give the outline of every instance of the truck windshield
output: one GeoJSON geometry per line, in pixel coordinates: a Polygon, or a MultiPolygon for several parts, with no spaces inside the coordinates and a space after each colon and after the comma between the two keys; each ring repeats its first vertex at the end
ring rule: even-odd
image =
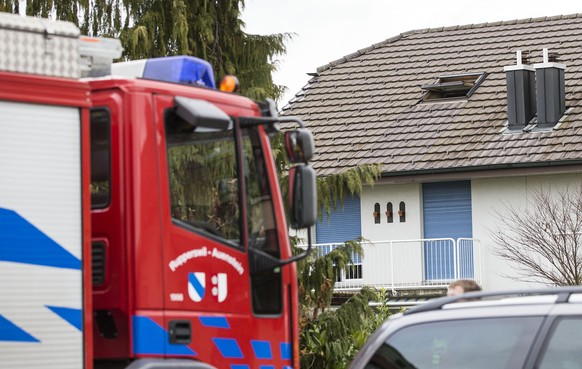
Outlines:
{"type": "Polygon", "coordinates": [[[265,171],[265,161],[256,128],[243,129],[243,156],[240,161],[244,181],[245,195],[241,196],[236,154],[235,137],[233,131],[174,132],[170,124],[166,124],[170,191],[171,215],[174,222],[193,230],[218,237],[234,246],[243,247],[243,224],[247,227],[250,247],[257,247],[278,255],[276,240],[270,240],[270,232],[275,232],[274,217],[269,185],[265,171]],[[247,213],[244,224],[241,218],[241,201],[245,201],[247,213]]]}

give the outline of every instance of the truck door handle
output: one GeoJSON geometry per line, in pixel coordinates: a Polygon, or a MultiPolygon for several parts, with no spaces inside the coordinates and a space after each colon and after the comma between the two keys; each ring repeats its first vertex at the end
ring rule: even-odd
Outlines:
{"type": "Polygon", "coordinates": [[[171,320],[169,323],[169,338],[171,344],[187,344],[191,343],[192,337],[191,322],[188,320],[171,320]]]}

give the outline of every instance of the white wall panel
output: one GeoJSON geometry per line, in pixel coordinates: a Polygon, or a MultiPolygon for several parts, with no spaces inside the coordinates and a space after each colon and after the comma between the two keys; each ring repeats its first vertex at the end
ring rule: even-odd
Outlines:
{"type": "Polygon", "coordinates": [[[577,188],[582,182],[582,176],[578,174],[563,174],[555,175],[522,176],[518,177],[483,179],[472,180],[473,222],[474,237],[480,240],[483,248],[483,288],[490,290],[517,288],[528,288],[539,287],[541,284],[524,281],[518,281],[514,278],[518,276],[514,264],[502,259],[495,255],[496,246],[491,237],[491,233],[499,230],[512,231],[501,222],[496,212],[503,212],[509,205],[524,211],[531,206],[533,192],[541,188],[548,189],[555,193],[568,187],[577,188]]]}
{"type": "Polygon", "coordinates": [[[0,369],[23,368],[83,368],[83,344],[82,329],[74,324],[80,322],[82,314],[82,285],[81,262],[82,248],[80,126],[79,110],[75,108],[5,102],[0,102],[0,216],[2,234],[0,238],[0,322],[4,327],[4,334],[0,332],[0,369]],[[30,341],[22,340],[22,333],[35,339],[30,341]],[[66,315],[55,313],[64,310],[66,315]]]}
{"type": "Polygon", "coordinates": [[[387,185],[377,184],[372,187],[365,187],[361,197],[362,231],[362,236],[372,241],[387,240],[392,240],[415,239],[421,238],[422,230],[422,209],[420,191],[420,186],[417,182],[416,183],[402,184],[387,185]],[[398,215],[398,206],[401,201],[404,201],[406,205],[406,222],[400,223],[398,215]],[[394,214],[393,223],[387,223],[386,216],[386,204],[392,201],[394,214]],[[380,216],[381,220],[379,224],[374,223],[373,212],[375,203],[380,203],[380,216]]]}

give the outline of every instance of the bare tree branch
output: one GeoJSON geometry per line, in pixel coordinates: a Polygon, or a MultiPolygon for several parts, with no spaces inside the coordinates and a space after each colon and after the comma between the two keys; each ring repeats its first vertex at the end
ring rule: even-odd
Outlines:
{"type": "Polygon", "coordinates": [[[561,285],[582,285],[582,255],[580,251],[582,232],[582,186],[575,190],[567,189],[553,191],[541,189],[533,192],[530,202],[530,207],[525,211],[507,204],[502,211],[496,211],[496,216],[504,225],[490,234],[496,245],[495,254],[502,258],[512,262],[516,269],[517,275],[514,279],[531,281],[561,285]]]}

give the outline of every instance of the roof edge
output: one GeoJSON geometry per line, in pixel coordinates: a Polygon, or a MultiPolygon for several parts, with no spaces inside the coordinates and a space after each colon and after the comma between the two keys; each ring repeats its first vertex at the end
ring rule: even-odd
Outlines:
{"type": "Polygon", "coordinates": [[[383,171],[380,178],[387,179],[397,177],[403,177],[426,176],[444,174],[455,174],[473,172],[473,173],[482,172],[491,172],[512,170],[535,169],[542,171],[546,171],[549,173],[562,170],[568,168],[567,170],[571,170],[575,167],[578,171],[582,171],[582,160],[578,159],[572,160],[544,161],[525,163],[497,164],[476,166],[458,167],[452,167],[433,169],[412,170],[396,172],[389,172],[383,171]]]}
{"type": "Polygon", "coordinates": [[[359,50],[351,54],[344,56],[329,63],[319,67],[316,69],[317,73],[321,73],[338,65],[351,60],[368,52],[383,46],[397,41],[405,37],[416,34],[441,32],[446,31],[452,31],[466,29],[491,27],[496,26],[531,23],[567,19],[582,18],[582,13],[574,13],[574,14],[539,17],[535,18],[513,19],[515,20],[489,22],[454,26],[430,28],[412,30],[404,32],[380,42],[374,44],[368,47],[359,50]]]}

